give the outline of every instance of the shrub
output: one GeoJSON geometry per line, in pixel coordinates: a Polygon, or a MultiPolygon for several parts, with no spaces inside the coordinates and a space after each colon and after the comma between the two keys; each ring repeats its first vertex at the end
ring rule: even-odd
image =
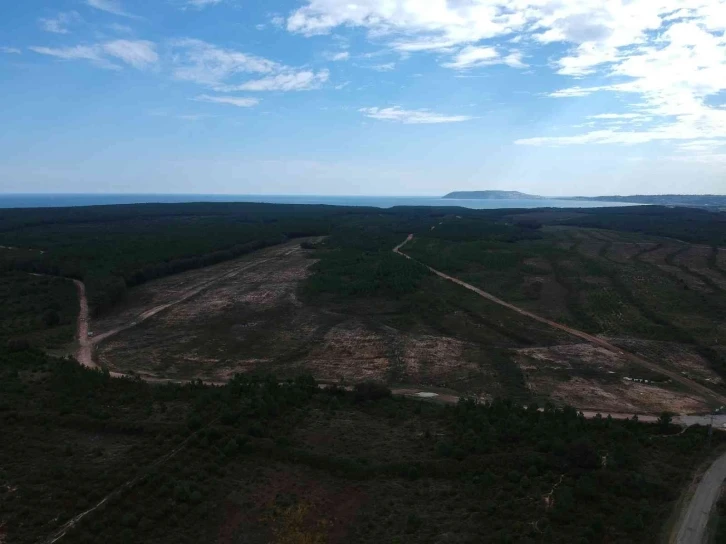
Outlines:
{"type": "Polygon", "coordinates": [[[195,431],[202,427],[202,422],[200,416],[195,413],[191,413],[187,420],[187,425],[190,430],[195,431]]]}
{"type": "Polygon", "coordinates": [[[389,397],[392,395],[391,390],[385,385],[377,382],[369,381],[368,381],[355,385],[354,394],[355,402],[374,401],[389,397]]]}
{"type": "Polygon", "coordinates": [[[12,338],[7,341],[7,345],[8,351],[12,352],[16,352],[23,351],[30,349],[30,345],[27,339],[23,338],[12,338]]]}

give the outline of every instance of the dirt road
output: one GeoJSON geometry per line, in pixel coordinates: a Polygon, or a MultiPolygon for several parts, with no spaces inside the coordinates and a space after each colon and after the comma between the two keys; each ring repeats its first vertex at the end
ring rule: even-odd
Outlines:
{"type": "MultiPolygon", "coordinates": [[[[610,351],[652,371],[659,373],[685,386],[690,390],[720,405],[726,404],[726,397],[714,392],[708,388],[677,373],[666,369],[641,357],[621,349],[598,337],[572,328],[550,320],[522,309],[498,298],[493,295],[463,281],[432,268],[423,263],[419,263],[438,276],[446,280],[457,284],[494,303],[509,309],[519,314],[567,333],[610,351]]],[[[393,252],[413,261],[418,262],[400,250],[414,238],[412,233],[403,242],[394,248],[393,252]]]]}
{"type": "Polygon", "coordinates": [[[84,518],[100,508],[108,502],[112,498],[133,487],[152,469],[161,466],[187,446],[190,441],[206,430],[211,425],[215,423],[219,419],[215,419],[201,429],[190,435],[170,451],[154,461],[134,477],[112,491],[91,508],[73,517],[56,530],[48,539],[44,540],[44,544],[53,544],[60,540],[84,518]]]}
{"type": "Polygon", "coordinates": [[[720,495],[721,486],[726,478],[726,453],[717,458],[703,476],[694,494],[671,534],[670,543],[681,544],[698,544],[707,542],[707,533],[706,529],[711,511],[715,505],[720,495]]]}
{"type": "Polygon", "coordinates": [[[85,286],[84,283],[78,280],[73,280],[78,290],[80,308],[77,321],[77,338],[78,346],[76,350],[76,358],[79,363],[84,366],[95,369],[98,367],[93,360],[93,347],[88,335],[89,329],[89,310],[85,286]]]}

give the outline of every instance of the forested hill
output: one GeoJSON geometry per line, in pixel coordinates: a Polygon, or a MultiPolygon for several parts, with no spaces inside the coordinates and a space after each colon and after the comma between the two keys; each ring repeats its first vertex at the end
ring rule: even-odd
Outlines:
{"type": "Polygon", "coordinates": [[[486,191],[458,191],[449,193],[442,198],[451,199],[488,199],[494,200],[543,199],[547,197],[545,197],[523,193],[516,191],[484,190],[486,191]]]}

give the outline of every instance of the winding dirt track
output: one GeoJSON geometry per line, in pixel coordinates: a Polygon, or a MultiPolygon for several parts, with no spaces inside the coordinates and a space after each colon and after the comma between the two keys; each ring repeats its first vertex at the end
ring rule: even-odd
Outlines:
{"type": "Polygon", "coordinates": [[[706,387],[677,373],[664,368],[639,356],[623,350],[598,337],[547,319],[506,302],[470,284],[432,268],[427,265],[416,260],[401,251],[404,246],[414,238],[412,233],[403,242],[394,248],[393,252],[426,267],[430,271],[440,277],[463,287],[492,302],[524,316],[559,330],[603,348],[627,359],[632,362],[650,370],[659,373],[684,386],[690,390],[720,405],[726,405],[726,398],[706,387]]]}

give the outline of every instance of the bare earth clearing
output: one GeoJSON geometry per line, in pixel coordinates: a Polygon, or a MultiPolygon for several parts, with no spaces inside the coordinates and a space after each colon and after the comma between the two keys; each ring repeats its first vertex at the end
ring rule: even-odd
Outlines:
{"type": "MultiPolygon", "coordinates": [[[[400,393],[414,396],[436,390],[439,401],[456,400],[461,392],[490,399],[501,391],[496,372],[487,362],[486,348],[451,337],[401,331],[366,318],[306,305],[297,296],[300,283],[306,277],[315,261],[294,241],[228,262],[150,282],[131,291],[127,303],[92,324],[93,338],[80,334],[78,359],[88,366],[99,364],[117,375],[136,375],[151,381],[200,379],[221,384],[238,372],[271,372],[283,378],[309,371],[319,380],[350,383],[371,379],[396,384],[400,393]]],[[[527,388],[538,396],[587,410],[614,413],[656,413],[663,410],[685,413],[706,412],[717,396],[707,387],[720,381],[701,358],[682,345],[624,339],[607,340],[576,331],[489,297],[540,325],[554,327],[578,337],[580,343],[509,350],[513,363],[521,369],[527,388]]],[[[444,279],[461,283],[440,273],[444,279]]]]}
{"type": "MultiPolygon", "coordinates": [[[[601,338],[547,319],[508,303],[474,286],[427,266],[429,270],[441,278],[457,284],[494,303],[539,322],[566,332],[595,346],[603,348],[608,351],[643,369],[659,374],[686,388],[697,398],[696,403],[704,403],[699,406],[707,406],[706,400],[720,404],[726,404],[726,398],[705,386],[677,372],[668,369],[663,366],[620,348],[601,338]]],[[[393,249],[394,253],[401,255],[408,259],[412,259],[400,250],[413,239],[413,235],[409,235],[404,241],[393,249]]],[[[577,387],[578,392],[586,391],[585,387],[577,387]]],[[[582,402],[577,402],[573,405],[582,407],[582,402]]],[[[645,403],[656,409],[652,404],[645,399],[645,403]]],[[[643,396],[642,392],[638,392],[635,398],[643,396]]],[[[591,396],[585,393],[586,398],[591,396]]]]}
{"type": "Polygon", "coordinates": [[[474,347],[454,338],[402,332],[366,319],[304,305],[297,296],[299,285],[315,262],[300,248],[300,240],[257,252],[240,259],[154,281],[132,290],[126,304],[93,323],[96,361],[114,373],[135,374],[150,380],[183,380],[200,379],[210,382],[224,382],[237,373],[254,371],[271,372],[282,378],[308,371],[321,380],[351,383],[370,379],[398,383],[427,384],[466,390],[469,377],[486,375],[488,371],[468,358],[474,347]]]}

